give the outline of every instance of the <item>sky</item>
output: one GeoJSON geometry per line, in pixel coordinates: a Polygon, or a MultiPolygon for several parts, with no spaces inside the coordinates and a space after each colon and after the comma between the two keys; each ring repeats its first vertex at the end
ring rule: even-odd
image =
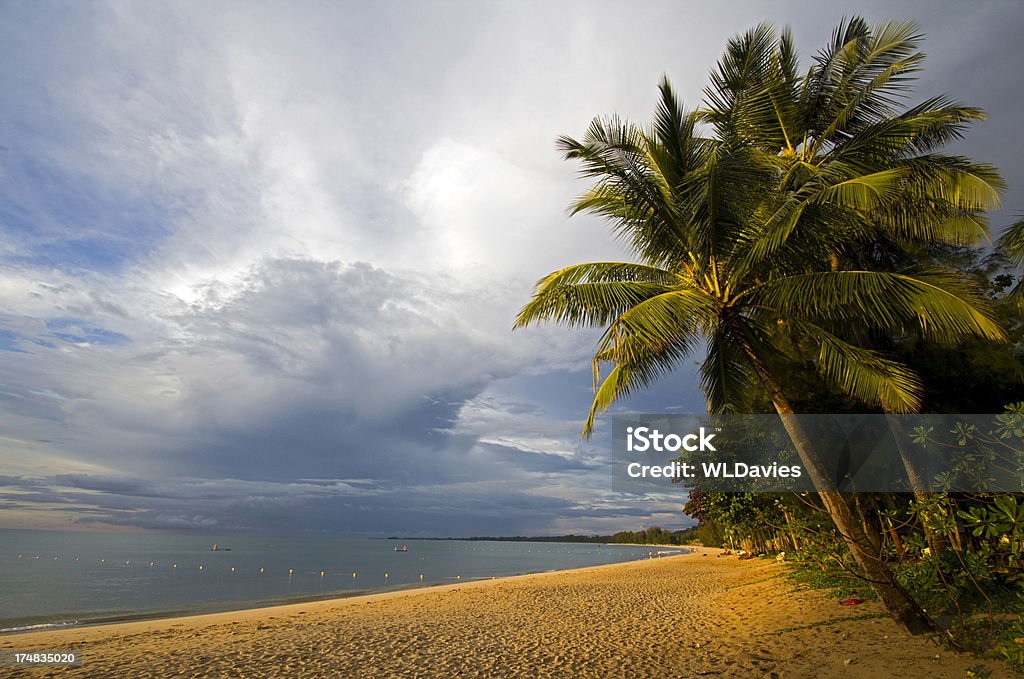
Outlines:
{"type": "MultiPolygon", "coordinates": [[[[589,362],[597,335],[551,327],[510,329],[536,280],[552,270],[581,261],[631,258],[598,218],[567,215],[566,206],[585,186],[553,146],[558,135],[581,136],[592,117],[616,113],[642,123],[654,112],[658,79],[666,73],[689,106],[699,105],[707,74],[730,36],[766,21],[792,27],[805,64],[845,14],[918,20],[928,58],[914,98],[947,93],[990,114],[952,150],[999,166],[1011,188],[991,222],[996,232],[1024,209],[1022,144],[1017,123],[1024,86],[1018,37],[1024,33],[1024,6],[1017,2],[878,2],[838,7],[816,2],[185,2],[70,2],[5,0],[0,9],[0,527],[106,530],[246,531],[421,536],[599,533],[657,525],[677,529],[693,523],[680,512],[684,496],[612,493],[608,417],[586,442],[579,435],[592,392],[589,362]]],[[[692,363],[615,409],[636,412],[704,412],[692,363]]]]}

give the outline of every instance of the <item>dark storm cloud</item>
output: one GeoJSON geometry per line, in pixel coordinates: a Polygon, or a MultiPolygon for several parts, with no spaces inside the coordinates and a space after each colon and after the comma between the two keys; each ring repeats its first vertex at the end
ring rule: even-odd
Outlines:
{"type": "Polygon", "coordinates": [[[249,482],[196,479],[167,480],[66,477],[33,480],[33,486],[47,488],[43,491],[0,493],[0,502],[19,509],[44,507],[49,511],[81,514],[83,524],[149,528],[207,530],[329,531],[373,535],[393,533],[412,536],[470,535],[486,526],[499,534],[543,526],[552,521],[583,522],[591,518],[644,516],[650,509],[633,506],[596,507],[510,488],[505,480],[493,483],[477,482],[447,485],[377,485],[373,490],[359,489],[359,484],[340,481],[330,484],[249,482]],[[516,506],[517,512],[509,514],[508,506],[516,506]],[[149,489],[144,493],[135,492],[139,488],[149,489]]]}

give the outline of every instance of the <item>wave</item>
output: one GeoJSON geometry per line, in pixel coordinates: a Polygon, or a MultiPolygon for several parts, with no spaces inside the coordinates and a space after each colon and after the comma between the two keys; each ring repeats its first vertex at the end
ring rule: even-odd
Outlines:
{"type": "Polygon", "coordinates": [[[49,629],[56,629],[75,626],[79,624],[79,621],[76,620],[72,621],[66,621],[34,624],[4,628],[0,628],[0,634],[22,632],[49,629]]]}

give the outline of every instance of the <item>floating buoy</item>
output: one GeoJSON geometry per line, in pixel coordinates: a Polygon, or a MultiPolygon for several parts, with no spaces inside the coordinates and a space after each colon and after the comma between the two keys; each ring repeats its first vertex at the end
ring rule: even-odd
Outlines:
{"type": "Polygon", "coordinates": [[[235,567],[231,567],[230,570],[233,574],[235,571],[235,567]]]}
{"type": "Polygon", "coordinates": [[[320,573],[321,578],[323,578],[325,574],[325,571],[322,570],[320,573]]]}
{"type": "Polygon", "coordinates": [[[176,569],[176,563],[172,565],[172,569],[176,569]]]}
{"type": "Polygon", "coordinates": [[[200,571],[202,571],[204,567],[202,566],[204,565],[200,565],[199,568],[200,571]]]}
{"type": "Polygon", "coordinates": [[[24,557],[23,556],[22,554],[18,554],[18,557],[16,557],[20,559],[24,557]]]}
{"type": "Polygon", "coordinates": [[[125,565],[130,565],[130,560],[126,560],[125,565]]]}
{"type": "Polygon", "coordinates": [[[264,569],[262,566],[259,571],[261,575],[262,574],[264,573],[264,569]]]}
{"type": "Polygon", "coordinates": [[[150,562],[149,565],[151,567],[153,567],[154,566],[154,562],[150,562]]]}
{"type": "Polygon", "coordinates": [[[353,572],[352,575],[353,578],[356,578],[357,577],[357,573],[355,572],[353,572]]]}
{"type": "Polygon", "coordinates": [[[421,575],[420,573],[419,578],[421,581],[424,579],[424,575],[422,574],[421,575]]]}
{"type": "Polygon", "coordinates": [[[58,560],[58,556],[54,556],[53,559],[54,560],[58,560]]]}
{"type": "Polygon", "coordinates": [[[100,561],[101,565],[103,563],[105,563],[105,559],[101,559],[100,561]]]}
{"type": "Polygon", "coordinates": [[[389,576],[389,573],[386,572],[384,575],[384,576],[386,580],[389,576]]]}
{"type": "Polygon", "coordinates": [[[461,575],[457,575],[457,580],[461,580],[461,575]]]}
{"type": "Polygon", "coordinates": [[[293,569],[289,569],[289,577],[291,577],[293,573],[293,569]]]}

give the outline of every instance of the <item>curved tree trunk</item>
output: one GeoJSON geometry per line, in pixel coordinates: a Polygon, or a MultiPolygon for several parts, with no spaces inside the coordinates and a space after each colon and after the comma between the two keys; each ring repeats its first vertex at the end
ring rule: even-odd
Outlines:
{"type": "Polygon", "coordinates": [[[786,400],[777,401],[773,398],[777,410],[829,514],[871,586],[893,618],[914,635],[938,630],[936,625],[898,582],[889,567],[883,562],[844,498],[837,490],[826,472],[812,443],[786,400]]]}
{"type": "MultiPolygon", "coordinates": [[[[916,465],[906,450],[906,444],[907,436],[899,419],[895,416],[887,412],[886,417],[913,492],[916,503],[923,506],[930,505],[937,494],[929,491],[916,465]]],[[[947,539],[932,529],[927,521],[921,519],[920,523],[933,556],[937,558],[943,554],[948,544],[947,539]]]]}
{"type": "Polygon", "coordinates": [[[789,436],[826,509],[868,582],[885,606],[892,618],[905,627],[912,635],[940,631],[936,624],[898,582],[890,568],[884,562],[828,473],[810,438],[799,421],[781,387],[753,347],[743,337],[740,342],[744,351],[767,390],[789,436]]]}

